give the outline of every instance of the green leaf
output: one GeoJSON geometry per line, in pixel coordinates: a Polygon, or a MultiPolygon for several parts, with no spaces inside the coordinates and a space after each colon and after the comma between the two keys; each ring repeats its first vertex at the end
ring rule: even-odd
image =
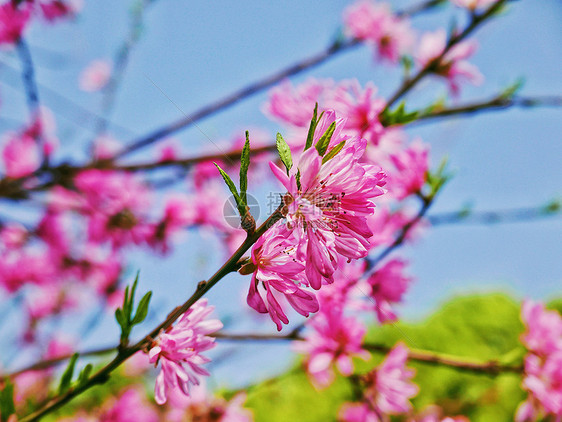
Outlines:
{"type": "Polygon", "coordinates": [[[133,319],[131,323],[133,325],[139,324],[144,321],[147,315],[150,301],[152,294],[151,290],[144,295],[140,301],[136,311],[135,317],[133,319]]]}
{"type": "Polygon", "coordinates": [[[82,370],[79,375],[78,380],[78,385],[80,386],[86,383],[88,380],[93,368],[93,364],[87,364],[82,370]]]}
{"type": "Polygon", "coordinates": [[[300,168],[297,172],[296,177],[295,176],[296,180],[297,187],[299,191],[302,190],[301,181],[301,177],[300,168]]]}
{"type": "Polygon", "coordinates": [[[345,141],[342,141],[334,147],[323,157],[322,164],[326,163],[328,161],[337,155],[345,145],[345,141]]]}
{"type": "Polygon", "coordinates": [[[115,311],[115,317],[118,323],[122,329],[126,329],[127,325],[128,325],[127,322],[124,317],[123,311],[121,308],[117,308],[115,311]]]}
{"type": "Polygon", "coordinates": [[[500,97],[502,99],[512,99],[523,87],[525,83],[525,79],[524,77],[520,77],[513,83],[507,87],[501,92],[500,97]]]}
{"type": "Polygon", "coordinates": [[[216,166],[228,187],[230,191],[234,197],[237,204],[237,207],[241,216],[244,216],[246,213],[246,206],[242,201],[238,193],[237,189],[232,180],[224,170],[216,163],[213,164],[216,166]]]}
{"type": "Polygon", "coordinates": [[[405,102],[401,102],[397,108],[393,111],[386,109],[382,112],[379,118],[381,123],[386,127],[396,125],[403,125],[411,122],[417,119],[419,113],[418,111],[410,112],[406,112],[405,107],[405,102]]]}
{"type": "Polygon", "coordinates": [[[292,168],[293,164],[291,152],[290,148],[280,133],[277,133],[276,142],[277,149],[281,160],[285,166],[287,174],[289,174],[289,170],[292,168]]]}
{"type": "Polygon", "coordinates": [[[72,379],[74,371],[75,365],[77,361],[79,354],[75,352],[70,359],[67,367],[63,373],[61,377],[59,388],[59,394],[63,394],[69,389],[72,379]]]}
{"type": "Polygon", "coordinates": [[[312,117],[307,136],[306,144],[305,146],[305,150],[306,150],[311,147],[313,142],[314,134],[318,121],[317,117],[318,107],[318,103],[316,103],[315,106],[313,113],[313,117],[312,117]]]}
{"type": "Polygon", "coordinates": [[[240,179],[240,195],[242,203],[246,206],[247,204],[247,186],[248,182],[247,175],[249,167],[250,161],[250,145],[249,132],[245,131],[246,139],[242,152],[241,156],[240,179]]]}
{"type": "Polygon", "coordinates": [[[334,132],[336,127],[336,122],[332,122],[326,131],[320,138],[316,144],[316,148],[320,156],[323,156],[326,152],[334,132]]]}
{"type": "Polygon", "coordinates": [[[14,394],[14,387],[10,380],[6,378],[4,388],[0,392],[0,422],[7,422],[9,416],[15,413],[15,408],[13,396],[14,394]]]}

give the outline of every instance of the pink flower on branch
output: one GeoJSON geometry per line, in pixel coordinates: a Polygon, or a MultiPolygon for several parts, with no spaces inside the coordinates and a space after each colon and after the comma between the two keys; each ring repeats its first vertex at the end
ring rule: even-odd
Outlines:
{"type": "Polygon", "coordinates": [[[393,13],[388,3],[378,3],[368,0],[360,0],[348,8],[347,8],[344,14],[344,20],[347,31],[352,36],[360,40],[363,40],[373,45],[378,50],[378,54],[381,59],[385,59],[392,63],[398,63],[401,56],[409,53],[414,43],[415,35],[407,19],[399,17],[393,13]]]}
{"type": "MultiPolygon", "coordinates": [[[[434,73],[447,79],[452,94],[458,95],[460,91],[460,81],[466,80],[474,85],[480,85],[484,79],[477,67],[467,61],[475,52],[477,48],[477,44],[474,40],[460,42],[449,49],[432,70],[434,73]]],[[[442,55],[445,50],[447,43],[447,36],[444,29],[440,29],[436,31],[424,34],[421,39],[420,44],[416,53],[416,59],[420,66],[425,67],[442,55]]]]}
{"type": "Polygon", "coordinates": [[[30,8],[27,2],[23,2],[16,6],[17,2],[9,1],[1,5],[0,6],[0,45],[5,44],[14,44],[19,41],[30,17],[30,8]]]}
{"type": "Polygon", "coordinates": [[[202,353],[215,347],[215,339],[208,335],[218,330],[224,325],[218,320],[204,320],[215,308],[207,305],[207,299],[201,299],[182,315],[176,324],[160,334],[149,351],[150,362],[156,364],[160,363],[161,370],[156,379],[155,390],[155,399],[158,404],[164,404],[171,389],[181,391],[185,396],[190,396],[190,385],[199,385],[199,376],[209,376],[209,372],[201,366],[211,360],[202,354],[202,353]]]}
{"type": "Polygon", "coordinates": [[[405,366],[408,356],[408,348],[399,342],[389,353],[381,364],[365,377],[366,387],[364,394],[364,402],[360,404],[354,403],[345,403],[340,412],[340,420],[347,422],[372,421],[377,422],[384,420],[382,416],[408,413],[413,408],[409,400],[418,393],[419,389],[411,380],[416,372],[405,366]]]}
{"type": "Polygon", "coordinates": [[[343,309],[336,307],[325,307],[306,325],[314,331],[306,335],[306,341],[295,343],[294,350],[306,354],[306,370],[317,387],[326,387],[334,381],[334,372],[332,368],[336,367],[343,376],[350,376],[353,372],[354,366],[351,358],[358,357],[368,361],[370,354],[361,347],[366,333],[366,327],[355,318],[344,316],[343,309]]]}
{"type": "Polygon", "coordinates": [[[113,69],[113,64],[107,60],[95,60],[90,63],[83,71],[80,76],[79,83],[80,89],[87,92],[93,92],[98,91],[104,88],[110,80],[113,69]]]}
{"type": "Polygon", "coordinates": [[[306,264],[305,273],[311,287],[318,290],[323,283],[333,283],[333,274],[337,267],[337,256],[341,255],[349,259],[358,259],[367,255],[369,244],[368,238],[373,234],[368,228],[366,218],[374,212],[373,199],[384,193],[385,175],[380,168],[359,162],[366,148],[366,141],[357,137],[349,138],[341,134],[346,120],[335,118],[334,112],[327,112],[319,122],[312,143],[317,145],[321,137],[329,130],[333,132],[328,144],[320,155],[319,148],[309,148],[303,152],[297,165],[292,167],[288,174],[272,163],[270,166],[275,175],[288,191],[284,198],[286,222],[287,227],[298,241],[298,252],[303,251],[306,264]]]}

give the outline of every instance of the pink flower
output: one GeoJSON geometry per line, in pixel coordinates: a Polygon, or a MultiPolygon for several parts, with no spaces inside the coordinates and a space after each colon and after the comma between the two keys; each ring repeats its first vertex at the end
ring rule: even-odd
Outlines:
{"type": "Polygon", "coordinates": [[[320,101],[321,95],[333,85],[333,81],[329,80],[320,80],[311,78],[296,87],[292,86],[288,79],[270,91],[270,97],[269,101],[265,106],[265,112],[271,116],[297,127],[307,127],[311,120],[315,104],[320,101]]]}
{"type": "Polygon", "coordinates": [[[39,1],[39,5],[44,16],[46,20],[51,22],[57,19],[66,17],[71,16],[77,12],[74,2],[70,1],[69,2],[65,2],[61,0],[48,0],[46,1],[39,1]]]}
{"type": "Polygon", "coordinates": [[[525,390],[529,392],[529,398],[519,408],[516,417],[517,422],[532,421],[537,419],[537,415],[541,415],[540,419],[549,415],[557,417],[557,422],[562,416],[562,351],[558,351],[543,359],[538,356],[531,354],[525,358],[525,376],[522,385],[525,390]]]}
{"type": "Polygon", "coordinates": [[[367,387],[364,392],[364,403],[360,405],[356,404],[347,404],[341,409],[340,416],[344,422],[372,421],[377,422],[383,420],[383,415],[403,414],[410,411],[412,407],[409,399],[417,394],[419,390],[418,386],[411,382],[411,378],[415,375],[415,371],[405,366],[408,356],[408,348],[400,342],[389,353],[377,369],[366,376],[367,387]]]}
{"type": "MultiPolygon", "coordinates": [[[[434,70],[435,74],[445,77],[448,81],[451,92],[455,95],[459,95],[460,90],[459,80],[465,79],[476,86],[483,82],[483,77],[478,68],[466,60],[474,54],[477,48],[477,43],[472,40],[460,42],[452,47],[441,59],[434,70]]],[[[421,39],[416,56],[416,58],[420,66],[426,66],[441,55],[446,48],[447,40],[445,29],[440,29],[435,32],[424,34],[421,39]]]]}
{"type": "Polygon", "coordinates": [[[345,132],[350,135],[365,138],[368,142],[376,143],[385,130],[379,120],[379,116],[385,107],[385,100],[381,98],[376,97],[377,89],[372,83],[367,83],[363,90],[358,81],[354,79],[340,82],[331,93],[327,103],[336,110],[339,115],[346,116],[345,132]]]}
{"type": "Polygon", "coordinates": [[[389,191],[396,199],[401,200],[412,194],[418,193],[425,183],[427,173],[429,166],[429,148],[419,140],[413,142],[409,147],[397,153],[389,155],[395,170],[390,172],[389,183],[389,191]]]}
{"type": "Polygon", "coordinates": [[[16,7],[14,1],[8,1],[1,5],[0,6],[0,44],[14,44],[18,42],[27,24],[30,17],[30,8],[26,2],[17,6],[16,7]]]}
{"type": "Polygon", "coordinates": [[[422,412],[414,417],[408,418],[408,422],[470,422],[465,416],[445,417],[444,418],[442,409],[435,405],[430,405],[425,408],[422,412]]]}
{"type": "Polygon", "coordinates": [[[361,347],[365,337],[366,329],[364,325],[353,317],[345,317],[341,309],[337,307],[325,307],[306,325],[314,330],[306,336],[306,341],[295,344],[294,349],[306,355],[306,369],[317,387],[325,387],[332,383],[334,378],[333,366],[337,367],[342,375],[349,376],[353,373],[353,367],[352,357],[360,357],[365,360],[370,359],[370,354],[361,347]]]}
{"type": "Polygon", "coordinates": [[[289,304],[299,313],[307,318],[310,313],[318,312],[318,303],[314,294],[300,287],[307,284],[303,276],[304,264],[298,260],[295,248],[288,239],[290,233],[282,226],[276,225],[253,245],[251,256],[251,262],[240,269],[243,274],[253,273],[247,300],[248,305],[261,313],[268,313],[280,332],[283,323],[288,325],[289,321],[278,300],[277,296],[284,295],[289,304]]]}
{"type": "Polygon", "coordinates": [[[369,0],[360,0],[348,8],[344,13],[344,20],[346,28],[349,34],[357,39],[364,40],[374,45],[378,50],[379,57],[388,60],[392,63],[398,63],[401,56],[408,53],[412,47],[415,36],[408,20],[400,18],[393,14],[388,3],[375,3],[369,0]]]}
{"type": "Polygon", "coordinates": [[[562,318],[558,312],[546,310],[543,304],[534,302],[530,300],[525,300],[522,305],[521,314],[526,330],[521,337],[521,340],[531,352],[544,356],[548,355],[557,351],[562,351],[562,318]]]}
{"type": "Polygon", "coordinates": [[[117,152],[118,152],[122,149],[122,145],[117,139],[112,136],[106,134],[98,137],[94,140],[93,147],[93,155],[96,160],[108,160],[113,158],[117,152]]]}
{"type": "Polygon", "coordinates": [[[158,422],[160,419],[158,414],[154,408],[146,401],[144,394],[134,389],[128,389],[123,393],[110,409],[106,411],[101,415],[99,420],[106,422],[158,422]]]}
{"type": "Polygon", "coordinates": [[[5,224],[0,231],[0,248],[7,250],[17,249],[23,246],[26,242],[29,236],[28,232],[24,226],[18,223],[14,223],[10,222],[5,224]]]}
{"type": "Polygon", "coordinates": [[[176,195],[169,198],[166,203],[164,211],[164,215],[160,221],[153,226],[153,232],[148,240],[149,245],[160,250],[161,252],[165,253],[169,251],[170,247],[169,243],[172,238],[178,234],[195,220],[194,208],[188,197],[183,195],[176,195]]]}
{"type": "Polygon", "coordinates": [[[306,263],[305,273],[311,287],[318,290],[323,283],[333,283],[333,274],[337,267],[337,258],[338,254],[350,259],[358,259],[367,255],[369,244],[368,238],[373,235],[367,226],[366,217],[373,214],[375,205],[370,201],[384,193],[385,175],[380,168],[359,162],[366,148],[366,141],[357,137],[351,138],[340,135],[346,120],[336,120],[333,111],[324,115],[317,128],[314,144],[334,121],[336,125],[327,153],[338,144],[344,142],[342,149],[326,162],[314,146],[303,152],[296,166],[293,166],[289,175],[274,164],[270,163],[271,168],[277,178],[289,192],[285,197],[287,226],[299,242],[299,250],[303,247],[306,263]]]}
{"type": "Polygon", "coordinates": [[[4,143],[2,153],[2,158],[6,175],[12,178],[19,178],[27,176],[31,174],[38,169],[41,163],[41,158],[39,149],[36,140],[29,136],[25,135],[20,135],[12,132],[4,135],[4,143]]]}
{"type": "Polygon", "coordinates": [[[497,2],[497,0],[451,0],[451,2],[459,7],[467,8],[468,9],[472,11],[479,9],[487,8],[497,2]]]}
{"type": "Polygon", "coordinates": [[[156,379],[155,390],[155,399],[158,404],[165,404],[169,390],[179,389],[186,396],[190,395],[189,386],[199,384],[198,375],[210,375],[201,365],[210,361],[210,359],[201,354],[215,347],[215,339],[207,336],[223,327],[219,320],[203,320],[214,310],[213,306],[207,306],[207,299],[202,299],[196,303],[182,315],[176,324],[159,335],[149,352],[150,363],[161,363],[161,370],[156,379]]]}
{"type": "Polygon", "coordinates": [[[228,401],[222,398],[208,394],[206,388],[205,382],[203,379],[200,384],[192,387],[190,396],[186,397],[175,390],[170,394],[169,401],[169,410],[166,414],[166,421],[170,422],[199,421],[232,422],[251,422],[253,418],[252,412],[242,407],[247,397],[245,393],[238,393],[228,401]]]}
{"type": "Polygon", "coordinates": [[[79,86],[81,90],[89,92],[99,91],[106,86],[110,79],[112,72],[112,68],[113,66],[111,62],[107,60],[94,60],[84,69],[80,76],[79,82],[79,86]]]}
{"type": "Polygon", "coordinates": [[[392,308],[392,303],[399,303],[413,278],[404,275],[404,270],[407,264],[403,261],[398,259],[392,259],[370,276],[368,282],[371,288],[370,295],[375,302],[375,310],[377,314],[378,320],[382,323],[396,320],[396,316],[392,308]]]}
{"type": "Polygon", "coordinates": [[[151,203],[149,188],[133,175],[128,173],[113,171],[106,171],[93,169],[83,171],[76,176],[74,180],[76,187],[86,201],[80,210],[82,214],[88,217],[88,231],[89,239],[93,242],[102,242],[111,241],[114,248],[119,248],[131,243],[139,244],[145,241],[150,235],[151,227],[145,220],[147,211],[151,203]]]}

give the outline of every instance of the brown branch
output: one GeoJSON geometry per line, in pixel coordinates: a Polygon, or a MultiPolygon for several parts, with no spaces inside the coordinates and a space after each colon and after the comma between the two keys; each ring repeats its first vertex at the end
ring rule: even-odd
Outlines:
{"type": "MultiPolygon", "coordinates": [[[[492,375],[496,375],[507,372],[512,373],[523,373],[523,365],[509,365],[503,364],[495,360],[483,361],[420,349],[408,349],[408,358],[412,361],[435,366],[443,366],[450,367],[457,370],[482,374],[492,375]]],[[[236,341],[257,341],[261,342],[280,341],[305,341],[306,339],[299,335],[255,334],[232,334],[221,332],[214,335],[221,340],[236,341]]],[[[369,351],[387,354],[393,348],[386,345],[371,343],[365,343],[362,347],[369,351]]]]}

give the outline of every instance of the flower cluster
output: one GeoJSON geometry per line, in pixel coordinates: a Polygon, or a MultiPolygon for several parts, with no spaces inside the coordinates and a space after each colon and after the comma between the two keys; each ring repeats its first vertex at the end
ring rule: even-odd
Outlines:
{"type": "Polygon", "coordinates": [[[519,406],[516,417],[517,422],[532,421],[550,416],[562,419],[562,317],[555,311],[547,311],[542,304],[531,301],[525,301],[522,306],[521,316],[527,329],[520,339],[530,352],[525,359],[525,375],[523,381],[523,388],[530,393],[528,399],[519,406]]]}
{"type": "Polygon", "coordinates": [[[180,391],[187,397],[190,393],[190,385],[198,385],[200,381],[198,376],[210,374],[201,366],[211,360],[201,353],[212,349],[215,345],[214,339],[208,335],[222,328],[222,323],[218,320],[204,320],[215,308],[207,305],[207,299],[202,299],[196,303],[181,316],[177,323],[158,336],[148,353],[151,363],[161,364],[161,370],[156,379],[155,392],[155,399],[158,404],[164,404],[171,391],[180,391]]]}
{"type": "Polygon", "coordinates": [[[409,399],[418,393],[419,388],[411,382],[415,372],[405,366],[408,356],[408,350],[406,346],[398,343],[389,353],[381,364],[373,371],[366,376],[365,381],[366,385],[362,403],[345,403],[340,412],[340,420],[346,422],[383,421],[386,415],[404,414],[413,409],[409,399]]]}

